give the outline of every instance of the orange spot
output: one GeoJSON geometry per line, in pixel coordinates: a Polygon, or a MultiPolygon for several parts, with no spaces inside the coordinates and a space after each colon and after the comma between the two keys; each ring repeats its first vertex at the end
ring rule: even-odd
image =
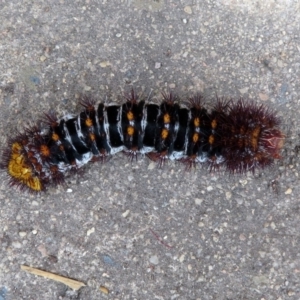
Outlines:
{"type": "Polygon", "coordinates": [[[211,125],[212,129],[216,129],[217,125],[217,120],[215,119],[213,119],[211,123],[211,125]]]}
{"type": "Polygon", "coordinates": [[[90,133],[89,136],[89,137],[91,141],[95,141],[95,134],[94,133],[90,133]]]}
{"type": "Polygon", "coordinates": [[[208,141],[210,145],[214,144],[215,139],[214,135],[210,135],[208,141]]]}
{"type": "Polygon", "coordinates": [[[170,116],[167,112],[165,115],[164,113],[163,120],[165,124],[167,123],[170,123],[170,116]]]}
{"type": "Polygon", "coordinates": [[[200,125],[200,118],[196,117],[194,120],[194,125],[195,127],[199,127],[200,125]]]}
{"type": "Polygon", "coordinates": [[[258,126],[252,131],[251,138],[251,143],[252,147],[254,150],[255,152],[258,148],[258,140],[261,130],[262,129],[258,126]]]}
{"type": "Polygon", "coordinates": [[[133,126],[128,126],[127,129],[127,133],[130,137],[131,136],[133,135],[135,130],[133,126]]]}
{"type": "Polygon", "coordinates": [[[59,138],[60,139],[58,134],[54,133],[52,133],[52,137],[51,137],[53,141],[57,142],[58,140],[59,142],[59,138]]]}
{"type": "Polygon", "coordinates": [[[41,154],[46,157],[49,157],[50,155],[50,151],[49,147],[45,145],[41,145],[40,150],[41,154]]]}
{"type": "Polygon", "coordinates": [[[193,142],[193,143],[197,143],[199,139],[199,134],[198,133],[194,133],[192,138],[193,142]]]}
{"type": "Polygon", "coordinates": [[[168,130],[164,128],[161,133],[161,138],[164,140],[168,137],[169,133],[169,131],[168,130]]]}
{"type": "Polygon", "coordinates": [[[59,146],[59,150],[63,152],[64,151],[64,147],[65,146],[61,145],[59,146]]]}
{"type": "Polygon", "coordinates": [[[92,119],[88,118],[85,120],[85,124],[88,128],[89,127],[93,126],[93,122],[92,119]]]}
{"type": "Polygon", "coordinates": [[[130,121],[134,120],[134,113],[133,115],[132,111],[128,111],[127,113],[127,117],[128,121],[130,121]]]}

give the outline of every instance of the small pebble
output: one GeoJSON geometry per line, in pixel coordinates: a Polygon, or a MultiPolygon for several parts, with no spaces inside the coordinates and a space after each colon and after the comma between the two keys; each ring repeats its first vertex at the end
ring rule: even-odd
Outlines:
{"type": "Polygon", "coordinates": [[[263,201],[259,199],[256,199],[257,202],[261,205],[263,205],[263,201]]]}
{"type": "Polygon", "coordinates": [[[277,64],[278,66],[278,67],[282,68],[284,65],[282,60],[278,60],[277,64]]]}
{"type": "Polygon", "coordinates": [[[244,180],[239,180],[239,182],[243,187],[247,185],[247,183],[248,183],[246,179],[242,179],[244,180]]]}
{"type": "Polygon", "coordinates": [[[150,170],[151,170],[155,169],[156,165],[156,163],[152,161],[149,163],[149,164],[147,169],[150,170]]]}
{"type": "Polygon", "coordinates": [[[157,69],[161,68],[162,64],[160,62],[156,62],[155,65],[155,69],[157,69]]]}
{"type": "Polygon", "coordinates": [[[288,188],[285,192],[286,195],[288,195],[292,193],[292,189],[290,188],[288,188]]]}
{"type": "Polygon", "coordinates": [[[151,264],[156,265],[159,263],[158,257],[155,255],[153,256],[151,256],[149,260],[151,264]]]}
{"type": "Polygon", "coordinates": [[[295,294],[295,292],[293,291],[288,291],[288,296],[294,296],[295,294]]]}
{"type": "Polygon", "coordinates": [[[130,211],[131,210],[127,210],[121,215],[125,218],[129,215],[130,211]]]}
{"type": "Polygon", "coordinates": [[[195,198],[195,204],[197,205],[201,205],[203,201],[203,199],[197,198],[195,198]]]}
{"type": "Polygon", "coordinates": [[[253,276],[252,281],[253,279],[254,284],[259,285],[267,285],[269,284],[269,280],[266,276],[262,275],[258,275],[260,276],[253,276]]]}
{"type": "Polygon", "coordinates": [[[191,6],[185,6],[184,8],[184,12],[188,14],[192,14],[192,10],[191,6]]]}
{"type": "Polygon", "coordinates": [[[12,246],[13,248],[17,248],[18,249],[22,247],[22,244],[19,242],[12,242],[12,246]]]}
{"type": "Polygon", "coordinates": [[[116,264],[114,260],[108,255],[103,255],[103,259],[104,263],[108,265],[113,266],[116,264]]]}
{"type": "Polygon", "coordinates": [[[232,193],[229,191],[228,190],[225,194],[226,199],[229,200],[232,198],[232,193]]]}
{"type": "Polygon", "coordinates": [[[20,231],[19,234],[20,237],[24,237],[28,234],[26,232],[22,231],[20,231]]]}
{"type": "Polygon", "coordinates": [[[269,99],[269,96],[268,95],[263,93],[259,93],[259,96],[262,101],[265,101],[269,99]]]}
{"type": "Polygon", "coordinates": [[[239,238],[241,241],[245,241],[246,240],[246,236],[244,234],[240,234],[239,238]]]}
{"type": "Polygon", "coordinates": [[[93,233],[95,232],[95,228],[93,226],[91,229],[87,230],[87,236],[89,236],[93,233]]]}
{"type": "Polygon", "coordinates": [[[47,57],[43,55],[41,56],[40,57],[40,61],[43,62],[47,59],[47,57]]]}
{"type": "Polygon", "coordinates": [[[247,93],[249,89],[249,87],[244,87],[246,88],[239,89],[240,93],[243,94],[247,93]]]}
{"type": "Polygon", "coordinates": [[[109,294],[109,290],[104,286],[100,286],[99,289],[102,293],[107,294],[109,294]]]}
{"type": "Polygon", "coordinates": [[[183,254],[179,257],[179,261],[182,263],[184,261],[185,257],[185,255],[183,254]]]}
{"type": "Polygon", "coordinates": [[[200,227],[204,227],[206,225],[202,222],[199,222],[198,225],[200,227]]]}
{"type": "Polygon", "coordinates": [[[208,186],[207,189],[208,193],[209,192],[213,190],[213,187],[212,186],[208,186]]]}
{"type": "Polygon", "coordinates": [[[211,54],[211,57],[215,58],[217,55],[216,51],[211,51],[210,56],[211,54]]]}
{"type": "Polygon", "coordinates": [[[100,64],[100,67],[104,68],[110,66],[110,62],[108,61],[102,61],[104,62],[100,62],[99,66],[100,64]]]}

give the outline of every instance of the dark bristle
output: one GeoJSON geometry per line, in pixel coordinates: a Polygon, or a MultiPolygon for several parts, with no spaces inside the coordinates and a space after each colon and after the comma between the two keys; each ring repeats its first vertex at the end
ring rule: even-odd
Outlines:
{"type": "Polygon", "coordinates": [[[41,122],[51,127],[52,128],[56,128],[54,127],[58,126],[58,119],[56,113],[57,112],[51,111],[47,113],[44,113],[45,118],[41,120],[41,122]]]}
{"type": "Polygon", "coordinates": [[[128,156],[128,158],[131,163],[135,160],[136,162],[138,161],[138,157],[139,155],[138,151],[132,150],[124,150],[123,153],[127,158],[128,156]]]}
{"type": "Polygon", "coordinates": [[[139,96],[137,94],[134,89],[131,89],[130,93],[124,96],[127,102],[131,103],[132,104],[137,104],[138,100],[139,100],[139,96]]]}
{"type": "Polygon", "coordinates": [[[233,103],[233,100],[228,98],[220,97],[217,96],[216,99],[216,103],[213,107],[213,111],[215,111],[219,113],[226,114],[230,108],[233,103]]]}
{"type": "Polygon", "coordinates": [[[196,160],[194,159],[197,157],[186,157],[188,158],[184,158],[180,159],[180,163],[181,162],[185,165],[185,169],[186,171],[190,171],[191,169],[196,168],[197,164],[196,160]]]}
{"type": "Polygon", "coordinates": [[[179,101],[179,97],[175,94],[173,92],[169,91],[170,92],[162,92],[162,94],[164,101],[165,101],[169,104],[173,104],[177,101],[179,101]]]}
{"type": "Polygon", "coordinates": [[[94,110],[95,108],[96,101],[92,98],[87,96],[83,96],[79,102],[79,104],[87,110],[90,111],[94,110]]]}
{"type": "Polygon", "coordinates": [[[163,168],[167,162],[168,160],[168,159],[165,153],[149,152],[151,153],[147,153],[147,157],[149,157],[149,159],[157,163],[157,164],[159,168],[163,168]]]}
{"type": "Polygon", "coordinates": [[[197,94],[193,97],[189,98],[189,101],[190,107],[195,107],[197,109],[202,109],[205,104],[205,99],[201,94],[197,94]]]}

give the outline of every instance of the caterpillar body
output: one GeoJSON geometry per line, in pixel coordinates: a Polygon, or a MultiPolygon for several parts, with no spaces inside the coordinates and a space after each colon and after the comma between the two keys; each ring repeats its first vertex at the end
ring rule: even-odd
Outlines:
{"type": "Polygon", "coordinates": [[[188,99],[187,105],[180,105],[177,97],[171,93],[163,93],[163,100],[160,105],[140,100],[133,89],[122,105],[106,105],[101,103],[96,106],[95,101],[89,98],[81,99],[83,110],[78,116],[67,115],[59,120],[54,113],[45,114],[44,122],[48,125],[46,130],[36,126],[25,129],[24,132],[11,139],[8,146],[4,151],[1,165],[8,173],[10,184],[36,192],[44,191],[50,184],[59,184],[63,182],[66,175],[69,171],[78,169],[89,162],[103,160],[122,150],[132,160],[136,159],[141,154],[145,154],[161,166],[169,159],[182,161],[189,168],[199,163],[207,164],[210,169],[214,169],[223,166],[230,172],[243,173],[268,166],[276,159],[280,159],[280,151],[284,144],[284,135],[278,127],[280,123],[274,112],[263,106],[240,99],[238,101],[219,99],[209,112],[204,107],[204,99],[200,94],[188,99]]]}

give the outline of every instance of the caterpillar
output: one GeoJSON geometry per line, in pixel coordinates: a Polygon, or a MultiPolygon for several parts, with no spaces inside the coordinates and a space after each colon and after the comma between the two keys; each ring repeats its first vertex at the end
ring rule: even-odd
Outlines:
{"type": "Polygon", "coordinates": [[[168,160],[175,160],[183,162],[189,168],[201,164],[206,164],[211,171],[222,166],[231,173],[243,173],[266,167],[273,163],[274,159],[281,159],[280,151],[284,145],[285,136],[279,129],[280,120],[273,111],[266,107],[241,99],[237,101],[223,99],[217,97],[215,104],[209,112],[204,106],[204,96],[197,94],[181,104],[178,97],[172,93],[162,93],[162,101],[160,105],[146,101],[140,97],[133,90],[126,97],[122,105],[100,103],[96,107],[96,101],[88,97],[84,97],[79,101],[84,110],[77,116],[67,115],[59,119],[55,113],[47,113],[43,120],[47,128],[43,128],[39,125],[29,127],[9,140],[8,147],[3,151],[1,167],[7,171],[10,184],[34,192],[44,191],[49,185],[63,184],[65,176],[73,170],[78,170],[89,162],[104,161],[112,155],[122,151],[132,160],[136,160],[139,155],[146,155],[161,166],[168,160]]]}

